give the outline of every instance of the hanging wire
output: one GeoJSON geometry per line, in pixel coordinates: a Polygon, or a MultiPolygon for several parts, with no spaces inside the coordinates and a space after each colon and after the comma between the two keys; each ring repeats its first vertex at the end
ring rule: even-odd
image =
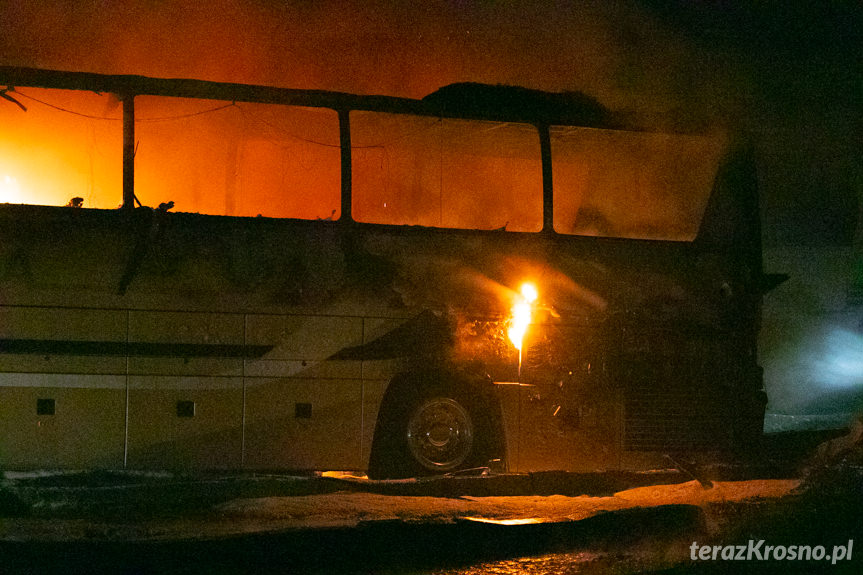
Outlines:
{"type": "Polygon", "coordinates": [[[220,111],[228,108],[235,107],[240,108],[234,101],[230,103],[204,110],[180,115],[146,118],[136,118],[136,122],[152,122],[167,121],[190,118],[220,111]]]}
{"type": "MultiPolygon", "coordinates": [[[[122,118],[116,117],[99,116],[83,113],[56,105],[22,92],[16,89],[13,93],[29,100],[33,101],[60,112],[66,113],[80,117],[96,120],[117,121],[122,121],[122,118]]],[[[234,101],[230,103],[199,111],[172,116],[167,116],[147,118],[140,118],[136,117],[135,122],[152,122],[178,120],[217,112],[232,107],[238,107],[234,101]]]]}
{"type": "MultiPolygon", "coordinates": [[[[270,122],[254,115],[236,102],[232,102],[199,111],[171,116],[164,116],[145,118],[135,117],[136,123],[169,121],[189,118],[217,112],[233,107],[237,108],[246,116],[294,139],[310,144],[333,148],[340,148],[340,144],[330,144],[299,136],[288,132],[270,122]]],[[[113,121],[122,121],[122,118],[95,115],[80,112],[54,104],[25,93],[13,88],[7,91],[60,112],[94,120],[113,121]]],[[[439,119],[435,119],[430,123],[415,130],[404,133],[388,141],[362,146],[352,146],[352,149],[364,149],[383,148],[401,140],[415,136],[434,128],[437,124],[439,119]]]]}
{"type": "Polygon", "coordinates": [[[85,118],[97,120],[107,120],[120,121],[122,118],[114,118],[92,115],[71,110],[49,103],[19,91],[16,88],[15,93],[20,96],[27,99],[38,103],[58,111],[85,118]]]}
{"type": "Polygon", "coordinates": [[[251,121],[263,124],[275,131],[288,137],[295,140],[314,145],[331,148],[341,148],[341,144],[330,144],[295,135],[272,123],[248,111],[243,106],[237,105],[236,106],[243,116],[251,121]]]}

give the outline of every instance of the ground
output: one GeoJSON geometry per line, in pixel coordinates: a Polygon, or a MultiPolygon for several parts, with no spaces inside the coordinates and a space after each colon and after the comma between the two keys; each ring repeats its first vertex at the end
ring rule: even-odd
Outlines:
{"type": "Polygon", "coordinates": [[[844,435],[774,436],[769,458],[730,465],[691,464],[681,469],[636,473],[569,474],[557,473],[463,477],[375,482],[353,474],[195,474],[124,472],[5,473],[0,492],[0,572],[67,571],[163,572],[167,569],[188,572],[298,572],[475,573],[726,572],[731,565],[734,572],[860,572],[863,565],[863,460],[859,424],[844,435]],[[770,546],[823,545],[828,553],[857,539],[858,550],[840,561],[756,561],[691,560],[691,545],[738,545],[763,539],[770,546]]]}

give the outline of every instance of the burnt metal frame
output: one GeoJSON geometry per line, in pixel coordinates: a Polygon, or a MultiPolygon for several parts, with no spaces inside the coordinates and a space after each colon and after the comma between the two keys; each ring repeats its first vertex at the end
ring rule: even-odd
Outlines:
{"type": "Polygon", "coordinates": [[[134,209],[135,101],[136,96],[162,96],[328,108],[338,113],[341,151],[341,214],[339,220],[352,223],[352,189],[350,111],[365,111],[406,114],[444,118],[489,120],[530,124],[538,128],[543,182],[543,223],[540,234],[553,234],[553,198],[551,148],[549,124],[525,114],[509,113],[492,115],[475,113],[459,114],[451,110],[444,112],[435,104],[421,100],[377,95],[360,95],[331,91],[292,89],[253,85],[184,79],[162,79],[133,75],[109,75],[5,66],[0,66],[0,84],[11,90],[18,86],[114,93],[123,101],[123,170],[122,209],[129,210],[134,209]]]}
{"type": "MultiPolygon", "coordinates": [[[[732,250],[736,246],[720,242],[713,246],[697,237],[694,242],[558,235],[553,228],[552,160],[550,125],[586,126],[581,123],[531,115],[529,111],[510,111],[499,114],[444,110],[433,102],[414,99],[313,90],[304,90],[182,79],[160,79],[127,75],[107,75],[0,66],[0,85],[3,95],[18,86],[114,93],[123,101],[123,212],[132,213],[134,208],[135,96],[159,96],[326,108],[338,113],[341,154],[341,215],[337,224],[349,229],[355,222],[352,216],[352,179],[350,111],[411,114],[415,116],[525,123],[536,127],[539,136],[543,198],[543,223],[540,233],[526,232],[529,236],[560,241],[566,238],[567,246],[575,252],[584,253],[602,243],[605,258],[626,262],[636,253],[651,267],[669,267],[684,254],[691,256],[706,248],[732,250]]],[[[756,312],[765,280],[761,267],[757,193],[749,197],[744,190],[734,195],[748,217],[744,225],[752,236],[747,250],[737,252],[736,265],[744,269],[747,259],[751,265],[749,283],[743,294],[755,304],[746,316],[743,345],[749,348],[747,364],[756,365],[757,349],[753,338],[757,330],[756,312]]],[[[164,351],[129,343],[122,347],[107,349],[105,342],[94,342],[91,348],[83,349],[64,343],[48,343],[33,340],[16,343],[30,350],[45,350],[47,344],[53,352],[133,353],[143,355],[164,351]]],[[[196,346],[180,353],[226,354],[236,357],[253,356],[263,350],[240,346],[215,348],[196,346]]],[[[363,227],[397,229],[409,234],[416,231],[472,234],[495,232],[362,223],[363,227]]],[[[120,290],[121,295],[137,270],[137,262],[129,263],[120,290]]],[[[498,237],[503,241],[519,241],[525,232],[510,232],[498,237]]],[[[760,376],[752,379],[752,389],[761,389],[760,376]]],[[[589,127],[616,130],[620,127],[594,125],[589,127]]],[[[306,221],[303,225],[318,225],[320,222],[306,221]]]]}

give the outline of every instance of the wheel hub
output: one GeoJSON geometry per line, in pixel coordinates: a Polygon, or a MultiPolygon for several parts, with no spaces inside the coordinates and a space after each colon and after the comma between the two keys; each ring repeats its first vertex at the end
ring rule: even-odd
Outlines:
{"type": "Polygon", "coordinates": [[[435,398],[426,401],[415,410],[408,424],[407,439],[412,454],[421,465],[430,470],[443,471],[454,469],[463,463],[470,454],[473,444],[473,426],[467,410],[458,402],[450,398],[435,398]]]}

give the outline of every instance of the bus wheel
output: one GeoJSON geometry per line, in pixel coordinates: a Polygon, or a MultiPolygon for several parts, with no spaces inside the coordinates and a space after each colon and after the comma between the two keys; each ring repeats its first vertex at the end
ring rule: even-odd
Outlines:
{"type": "Polygon", "coordinates": [[[474,425],[467,409],[455,399],[447,397],[435,397],[426,400],[417,406],[411,414],[405,431],[407,444],[413,460],[426,470],[435,473],[452,471],[466,462],[474,449],[474,425]]]}
{"type": "Polygon", "coordinates": [[[415,391],[399,394],[381,416],[376,433],[369,462],[368,474],[371,479],[390,479],[432,475],[487,465],[489,457],[489,422],[483,410],[478,408],[480,404],[450,390],[439,388],[435,391],[428,390],[424,393],[415,391]]]}

